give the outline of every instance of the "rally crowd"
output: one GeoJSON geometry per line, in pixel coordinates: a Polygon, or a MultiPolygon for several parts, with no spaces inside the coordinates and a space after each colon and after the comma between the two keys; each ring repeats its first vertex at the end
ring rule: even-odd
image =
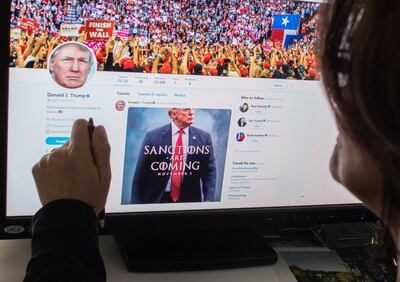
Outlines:
{"type": "Polygon", "coordinates": [[[253,0],[182,0],[178,1],[158,0],[125,0],[121,1],[109,0],[14,0],[12,4],[11,17],[12,26],[17,29],[22,18],[32,19],[40,25],[40,29],[23,31],[10,41],[10,66],[22,67],[45,68],[47,63],[48,55],[60,43],[71,40],[77,40],[89,45],[96,54],[98,70],[113,71],[131,71],[153,73],[191,74],[203,75],[300,79],[318,79],[318,61],[314,53],[314,46],[318,33],[317,28],[319,3],[287,0],[276,1],[268,0],[261,1],[253,0]],[[87,19],[101,19],[114,20],[116,30],[127,30],[127,36],[114,36],[102,44],[91,45],[87,42],[84,28],[80,29],[80,37],[70,38],[60,35],[60,24],[67,22],[84,24],[87,19]],[[303,36],[287,48],[282,47],[282,43],[271,39],[273,16],[281,14],[301,14],[299,33],[303,36]]]}

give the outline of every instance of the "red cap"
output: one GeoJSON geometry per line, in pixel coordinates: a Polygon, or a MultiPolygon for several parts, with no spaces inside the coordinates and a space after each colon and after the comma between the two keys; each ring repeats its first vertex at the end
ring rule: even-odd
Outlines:
{"type": "Polygon", "coordinates": [[[223,65],[224,63],[224,58],[219,58],[217,61],[217,62],[219,65],[223,65]]]}
{"type": "Polygon", "coordinates": [[[189,62],[188,66],[188,70],[191,72],[193,70],[195,63],[193,62],[189,62]]]}
{"type": "Polygon", "coordinates": [[[105,59],[103,55],[104,54],[98,53],[96,56],[96,58],[100,64],[101,63],[104,62],[104,58],[105,59]]]}
{"type": "Polygon", "coordinates": [[[242,66],[239,68],[240,72],[240,73],[242,77],[247,77],[249,72],[248,73],[248,69],[244,66],[242,66]]]}
{"type": "Polygon", "coordinates": [[[269,69],[270,67],[270,63],[269,62],[265,62],[264,61],[263,66],[265,69],[269,69]]]}
{"type": "Polygon", "coordinates": [[[218,70],[216,68],[212,68],[211,70],[210,68],[210,72],[211,76],[217,76],[218,74],[218,70]]]}
{"type": "Polygon", "coordinates": [[[170,64],[169,63],[165,63],[160,69],[160,73],[165,74],[172,74],[172,68],[170,64]]]}
{"type": "Polygon", "coordinates": [[[121,59],[120,62],[120,66],[123,67],[125,62],[129,59],[125,57],[121,59]]]}
{"type": "Polygon", "coordinates": [[[212,55],[210,54],[208,54],[204,56],[203,61],[203,62],[207,64],[208,63],[209,63],[212,58],[212,55]]]}
{"type": "Polygon", "coordinates": [[[312,68],[311,67],[308,71],[309,76],[311,77],[315,77],[317,73],[318,72],[314,69],[312,68]]]}
{"type": "Polygon", "coordinates": [[[149,64],[145,64],[145,69],[146,73],[151,73],[150,65],[149,64]]]}
{"type": "Polygon", "coordinates": [[[282,60],[277,60],[276,63],[276,67],[279,68],[282,64],[282,60]]]}
{"type": "Polygon", "coordinates": [[[125,61],[123,65],[123,69],[125,70],[129,69],[133,69],[134,66],[135,68],[135,64],[133,60],[129,60],[129,59],[125,61]]]}
{"type": "Polygon", "coordinates": [[[244,64],[245,60],[244,57],[238,57],[238,61],[240,64],[244,64]]]}

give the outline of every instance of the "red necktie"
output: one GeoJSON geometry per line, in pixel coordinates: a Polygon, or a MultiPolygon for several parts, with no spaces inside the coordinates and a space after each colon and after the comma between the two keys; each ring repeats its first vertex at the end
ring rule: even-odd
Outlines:
{"type": "Polygon", "coordinates": [[[180,129],[178,133],[179,135],[175,146],[172,165],[172,169],[171,174],[172,172],[171,181],[171,189],[170,193],[171,199],[174,203],[178,201],[180,197],[181,187],[182,174],[183,168],[183,158],[184,154],[183,143],[182,139],[183,129],[180,129]]]}

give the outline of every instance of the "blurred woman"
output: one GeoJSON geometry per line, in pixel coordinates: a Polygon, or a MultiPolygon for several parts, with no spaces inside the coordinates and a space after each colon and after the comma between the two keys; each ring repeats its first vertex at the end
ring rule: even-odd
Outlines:
{"type": "MultiPolygon", "coordinates": [[[[400,35],[398,28],[400,21],[400,1],[396,0],[379,1],[371,0],[338,0],[330,2],[326,11],[321,51],[322,73],[327,95],[335,115],[339,133],[336,147],[332,155],[330,168],[334,178],[345,186],[368,207],[383,219],[394,242],[398,255],[400,244],[400,80],[400,71],[398,67],[400,63],[400,35]]],[[[399,274],[396,281],[400,281],[399,274]]]]}

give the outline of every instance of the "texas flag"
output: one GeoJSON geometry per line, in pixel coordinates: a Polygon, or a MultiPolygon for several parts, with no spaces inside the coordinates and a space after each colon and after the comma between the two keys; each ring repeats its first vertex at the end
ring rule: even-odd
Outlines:
{"type": "Polygon", "coordinates": [[[282,42],[284,48],[286,48],[292,43],[294,39],[303,36],[299,34],[299,29],[301,18],[300,14],[281,14],[279,15],[275,15],[273,19],[272,31],[271,38],[274,41],[278,41],[282,42]]]}

